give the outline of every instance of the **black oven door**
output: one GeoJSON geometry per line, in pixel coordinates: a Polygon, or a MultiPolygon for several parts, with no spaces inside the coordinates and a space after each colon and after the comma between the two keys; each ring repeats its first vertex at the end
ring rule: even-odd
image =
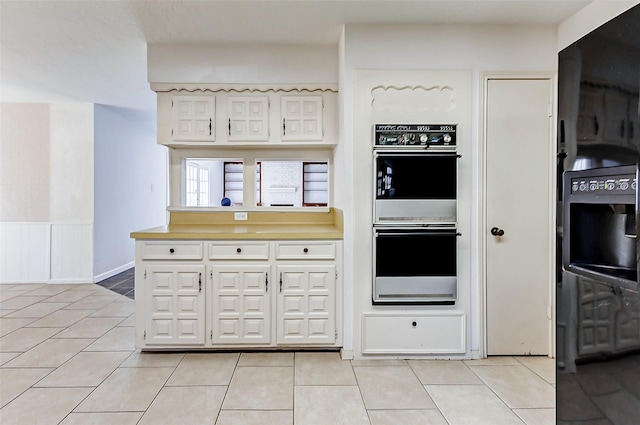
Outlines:
{"type": "Polygon", "coordinates": [[[373,300],[374,304],[454,304],[457,297],[457,240],[459,233],[453,228],[439,229],[374,229],[374,281],[373,300]]]}
{"type": "Polygon", "coordinates": [[[393,224],[442,223],[452,224],[456,222],[457,212],[457,170],[458,156],[454,153],[431,153],[411,151],[397,152],[382,152],[378,151],[374,153],[375,173],[375,187],[374,220],[376,224],[393,224]]]}

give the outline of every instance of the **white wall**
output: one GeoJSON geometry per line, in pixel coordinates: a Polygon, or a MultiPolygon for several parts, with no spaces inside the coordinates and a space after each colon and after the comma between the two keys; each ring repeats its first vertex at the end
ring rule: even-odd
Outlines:
{"type": "Polygon", "coordinates": [[[49,221],[50,190],[48,182],[48,177],[50,173],[50,105],[45,103],[1,103],[0,138],[0,205],[0,221],[5,222],[28,221],[37,221],[44,222],[49,221]],[[46,184],[42,179],[43,175],[47,177],[46,184]]]}
{"type": "Polygon", "coordinates": [[[0,283],[85,283],[94,281],[132,265],[134,257],[133,242],[128,236],[131,231],[164,224],[166,220],[166,149],[155,144],[155,114],[143,116],[140,112],[85,103],[62,102],[58,103],[2,103],[2,129],[0,135],[0,178],[2,182],[0,193],[0,283]]]}
{"type": "Polygon", "coordinates": [[[252,84],[328,83],[337,83],[337,48],[333,46],[252,45],[188,44],[149,44],[147,49],[148,57],[148,81],[154,83],[229,83],[252,84]]]}
{"type": "Polygon", "coordinates": [[[591,3],[567,19],[558,26],[557,48],[558,52],[573,43],[582,37],[608,21],[634,6],[640,3],[638,0],[596,0],[591,3]]]}
{"type": "Polygon", "coordinates": [[[103,105],[95,105],[95,155],[93,160],[95,176],[94,263],[93,272],[94,280],[98,282],[133,266],[134,260],[134,241],[129,236],[130,232],[166,224],[167,188],[167,149],[156,144],[156,115],[135,110],[103,105]]]}
{"type": "MultiPolygon", "coordinates": [[[[470,70],[471,76],[470,93],[464,93],[471,98],[471,126],[459,129],[466,135],[465,153],[468,157],[469,186],[461,187],[462,202],[468,209],[470,254],[467,258],[469,273],[462,285],[468,285],[470,299],[461,302],[470,318],[468,356],[477,355],[480,345],[479,278],[479,246],[477,237],[479,230],[479,194],[482,189],[479,168],[479,118],[481,103],[481,72],[555,72],[557,66],[556,29],[552,26],[413,26],[348,25],[344,29],[341,51],[340,94],[342,99],[341,136],[335,159],[335,164],[343,164],[341,183],[336,189],[337,207],[344,209],[345,225],[345,300],[354,299],[352,312],[345,302],[345,322],[352,329],[345,329],[345,350],[353,350],[357,358],[361,352],[360,315],[366,311],[381,311],[386,309],[371,306],[371,273],[355,273],[361,270],[372,270],[371,245],[371,222],[365,218],[371,217],[371,174],[368,166],[348,167],[358,158],[371,157],[371,146],[357,141],[364,136],[356,130],[359,123],[353,121],[353,114],[359,105],[355,96],[356,70],[399,70],[420,72],[426,70],[470,70]],[[357,256],[353,253],[366,253],[357,256]]],[[[425,116],[424,122],[431,122],[433,117],[425,116]]]]}
{"type": "Polygon", "coordinates": [[[0,193],[0,283],[12,283],[54,282],[59,283],[88,282],[92,281],[93,261],[93,105],[88,103],[60,103],[45,104],[2,103],[2,130],[0,134],[0,163],[2,186],[0,193]]]}

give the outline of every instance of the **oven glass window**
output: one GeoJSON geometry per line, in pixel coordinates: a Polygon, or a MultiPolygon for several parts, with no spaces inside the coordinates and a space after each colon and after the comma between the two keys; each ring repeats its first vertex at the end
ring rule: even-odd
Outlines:
{"type": "Polygon", "coordinates": [[[453,155],[426,155],[414,154],[412,155],[379,155],[376,160],[377,186],[377,199],[456,199],[457,177],[457,157],[453,155]]]}
{"type": "Polygon", "coordinates": [[[376,240],[376,276],[382,277],[401,276],[456,276],[456,253],[457,237],[455,233],[441,233],[433,234],[423,233],[399,232],[387,233],[378,232],[376,240]]]}

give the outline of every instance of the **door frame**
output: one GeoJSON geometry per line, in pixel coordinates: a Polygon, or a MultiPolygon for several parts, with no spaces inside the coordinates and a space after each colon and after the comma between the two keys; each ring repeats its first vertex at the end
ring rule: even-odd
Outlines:
{"type": "MultiPolygon", "coordinates": [[[[479,353],[481,358],[487,358],[488,347],[487,334],[487,247],[488,242],[487,201],[486,175],[487,165],[487,130],[488,84],[490,80],[549,80],[552,86],[551,107],[549,112],[551,121],[549,139],[549,159],[551,172],[549,190],[549,217],[550,223],[556,223],[556,185],[557,173],[555,164],[557,151],[556,135],[557,131],[557,73],[553,72],[480,72],[481,81],[479,101],[479,158],[478,183],[477,188],[479,196],[478,239],[479,256],[478,269],[480,284],[478,301],[479,307],[480,324],[479,353]]],[[[549,274],[549,305],[547,313],[549,325],[549,357],[555,358],[556,348],[556,324],[555,303],[556,299],[555,284],[555,267],[550,267],[549,274]]],[[[549,261],[552,266],[556,264],[556,230],[554,225],[549,230],[549,261]]]]}

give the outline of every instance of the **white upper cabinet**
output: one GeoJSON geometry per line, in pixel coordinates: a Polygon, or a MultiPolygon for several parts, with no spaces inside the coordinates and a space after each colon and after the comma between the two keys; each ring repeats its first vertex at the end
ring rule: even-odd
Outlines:
{"type": "Polygon", "coordinates": [[[176,141],[215,141],[215,96],[174,96],[172,104],[172,139],[176,141]]]}
{"type": "Polygon", "coordinates": [[[305,140],[320,141],[323,139],[323,101],[321,96],[282,96],[281,100],[282,130],[281,136],[283,141],[307,141],[305,140]]]}
{"type": "Polygon", "coordinates": [[[245,97],[247,96],[228,96],[227,101],[228,125],[228,132],[227,136],[229,141],[269,141],[269,98],[265,96],[245,97]]]}
{"type": "Polygon", "coordinates": [[[180,85],[152,85],[153,90],[157,90],[158,109],[157,132],[159,144],[177,147],[237,147],[266,146],[273,148],[303,146],[334,146],[337,142],[337,92],[332,88],[294,89],[263,86],[258,89],[245,89],[238,87],[184,84],[180,85]]]}

